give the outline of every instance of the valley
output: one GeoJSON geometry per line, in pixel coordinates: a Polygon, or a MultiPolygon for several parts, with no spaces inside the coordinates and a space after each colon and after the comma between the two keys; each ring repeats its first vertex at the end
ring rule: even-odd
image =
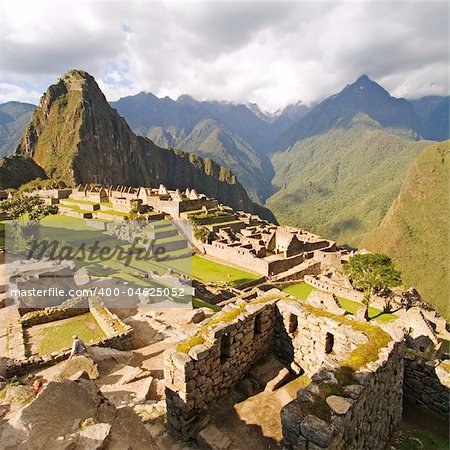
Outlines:
{"type": "MultiPolygon", "coordinates": [[[[422,151],[436,140],[448,138],[448,97],[431,96],[409,101],[393,97],[378,84],[364,75],[338,93],[309,108],[301,103],[290,105],[276,115],[264,115],[257,106],[210,101],[198,101],[186,95],[175,100],[142,93],[112,102],[110,107],[93,79],[81,71],[74,71],[58,84],[52,87],[42,101],[43,114],[37,111],[15,153],[29,155],[52,177],[71,182],[118,182],[135,185],[161,182],[170,187],[194,186],[236,208],[254,212],[272,221],[308,229],[336,240],[341,245],[357,248],[367,242],[380,242],[372,238],[399,194],[408,171],[422,151]],[[89,109],[81,108],[82,97],[89,109]]],[[[46,177],[30,160],[26,163],[16,158],[3,161],[4,187],[15,187],[37,176],[46,177]],[[7,180],[20,167],[20,181],[13,185],[7,180]]],[[[3,107],[12,118],[17,116],[17,129],[30,114],[31,106],[14,104],[3,107]]],[[[431,302],[436,302],[436,294],[425,287],[431,302]]],[[[10,143],[18,136],[4,128],[10,143]]],[[[2,152],[11,153],[11,144],[4,144],[2,152]]],[[[405,279],[418,268],[412,264],[405,279]]],[[[395,252],[390,248],[386,251],[395,258],[395,252]]]]}

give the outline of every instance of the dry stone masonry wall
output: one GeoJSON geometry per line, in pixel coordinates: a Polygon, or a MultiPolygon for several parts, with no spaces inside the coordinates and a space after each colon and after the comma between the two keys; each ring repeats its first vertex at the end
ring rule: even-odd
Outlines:
{"type": "Polygon", "coordinates": [[[449,415],[450,393],[450,369],[448,361],[444,362],[436,360],[428,360],[424,354],[408,350],[405,356],[405,367],[404,390],[405,398],[411,402],[424,406],[441,414],[449,415]]]}
{"type": "Polygon", "coordinates": [[[275,326],[275,306],[273,302],[250,305],[243,301],[239,305],[226,308],[211,323],[210,327],[201,334],[165,354],[165,362],[164,366],[166,386],[167,418],[170,425],[180,432],[185,437],[192,437],[201,422],[202,414],[211,403],[227,394],[240,378],[248,371],[249,367],[271,348],[275,326]]]}
{"type": "Polygon", "coordinates": [[[70,349],[66,348],[45,356],[35,355],[27,356],[25,337],[23,330],[28,327],[44,323],[53,322],[83,314],[90,311],[105,335],[103,339],[95,345],[122,350],[131,350],[134,345],[134,329],[120,320],[117,316],[107,309],[98,298],[74,298],[66,301],[59,307],[52,307],[26,313],[21,318],[17,313],[17,320],[8,325],[9,341],[9,352],[6,373],[8,377],[25,374],[35,369],[52,365],[67,359],[70,354],[70,349]]]}
{"type": "Polygon", "coordinates": [[[279,358],[292,368],[297,373],[305,372],[308,376],[313,376],[325,361],[332,363],[347,358],[352,351],[359,345],[367,343],[368,339],[362,332],[356,331],[351,327],[329,317],[312,312],[296,301],[280,300],[277,304],[277,319],[275,346],[275,352],[279,358]]]}
{"type": "Polygon", "coordinates": [[[101,300],[97,298],[89,298],[89,310],[106,336],[98,345],[104,347],[109,347],[121,350],[132,350],[134,343],[134,331],[132,327],[121,321],[119,317],[107,309],[101,300]]]}
{"type": "Polygon", "coordinates": [[[203,419],[208,406],[225,396],[237,382],[264,353],[274,351],[294,372],[307,374],[313,380],[306,389],[299,391],[297,399],[287,405],[282,411],[283,445],[290,450],[327,448],[335,450],[353,448],[375,449],[380,448],[394,428],[398,425],[402,412],[403,347],[377,327],[364,324],[352,319],[343,319],[316,308],[302,305],[296,301],[269,296],[253,300],[248,303],[241,300],[226,308],[205,325],[200,333],[166,352],[164,365],[166,386],[167,418],[170,425],[187,438],[194,437],[204,424],[203,419]],[[373,352],[357,369],[339,363],[352,360],[356,353],[361,357],[368,343],[368,335],[377,340],[373,352]],[[364,332],[366,326],[371,332],[364,332]]]}
{"type": "Polygon", "coordinates": [[[317,450],[321,449],[338,450],[356,449],[373,450],[383,448],[389,436],[398,425],[402,417],[403,344],[393,341],[380,351],[378,360],[369,364],[351,376],[342,377],[342,369],[322,370],[313,376],[313,381],[304,389],[298,392],[297,399],[285,406],[281,413],[284,447],[288,450],[317,450]]]}

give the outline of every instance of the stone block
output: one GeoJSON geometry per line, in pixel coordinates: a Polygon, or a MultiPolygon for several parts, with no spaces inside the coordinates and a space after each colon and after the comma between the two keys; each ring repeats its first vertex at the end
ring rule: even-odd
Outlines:
{"type": "Polygon", "coordinates": [[[300,425],[301,433],[305,438],[313,443],[318,445],[322,447],[327,447],[330,442],[334,436],[335,430],[333,426],[324,421],[317,417],[312,415],[307,415],[300,425]]]}
{"type": "Polygon", "coordinates": [[[200,344],[193,347],[189,350],[188,354],[192,359],[197,360],[202,360],[206,359],[209,355],[210,349],[204,345],[200,344]]]}
{"type": "Polygon", "coordinates": [[[326,398],[326,402],[330,408],[333,412],[340,415],[344,414],[348,411],[351,406],[351,402],[345,398],[340,396],[330,395],[332,396],[330,396],[326,398]]]}

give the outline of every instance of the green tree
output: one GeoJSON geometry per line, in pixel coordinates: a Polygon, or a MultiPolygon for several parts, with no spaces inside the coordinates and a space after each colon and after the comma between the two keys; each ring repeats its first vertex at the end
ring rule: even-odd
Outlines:
{"type": "Polygon", "coordinates": [[[357,254],[350,258],[349,262],[344,267],[344,272],[350,280],[355,288],[364,291],[364,299],[365,311],[364,318],[370,321],[369,312],[369,307],[372,296],[378,291],[384,288],[389,288],[397,286],[402,282],[401,273],[395,269],[393,262],[387,255],[374,253],[357,254]]]}
{"type": "Polygon", "coordinates": [[[14,220],[26,218],[32,220],[39,220],[51,214],[57,214],[58,208],[53,205],[45,205],[43,200],[37,196],[22,196],[6,200],[0,203],[0,211],[5,212],[10,218],[14,220]]]}
{"type": "Polygon", "coordinates": [[[193,228],[193,234],[195,238],[203,243],[207,243],[210,232],[207,228],[202,226],[194,225],[193,228]]]}

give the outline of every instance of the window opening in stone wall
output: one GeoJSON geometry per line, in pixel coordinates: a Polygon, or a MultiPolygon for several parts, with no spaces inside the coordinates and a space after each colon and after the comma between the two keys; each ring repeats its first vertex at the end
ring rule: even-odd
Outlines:
{"type": "Polygon", "coordinates": [[[325,344],[325,353],[327,354],[332,352],[333,351],[334,343],[334,336],[333,334],[328,332],[326,335],[325,344]]]}
{"type": "Polygon", "coordinates": [[[261,322],[262,320],[262,315],[263,314],[259,313],[255,316],[254,329],[254,334],[258,334],[262,332],[261,322]]]}
{"type": "Polygon", "coordinates": [[[289,319],[289,333],[293,333],[297,330],[298,326],[298,316],[297,316],[294,314],[290,314],[289,319]]]}
{"type": "Polygon", "coordinates": [[[222,335],[221,340],[220,355],[220,359],[222,363],[226,361],[230,356],[230,351],[231,343],[230,334],[227,332],[222,335]]]}

